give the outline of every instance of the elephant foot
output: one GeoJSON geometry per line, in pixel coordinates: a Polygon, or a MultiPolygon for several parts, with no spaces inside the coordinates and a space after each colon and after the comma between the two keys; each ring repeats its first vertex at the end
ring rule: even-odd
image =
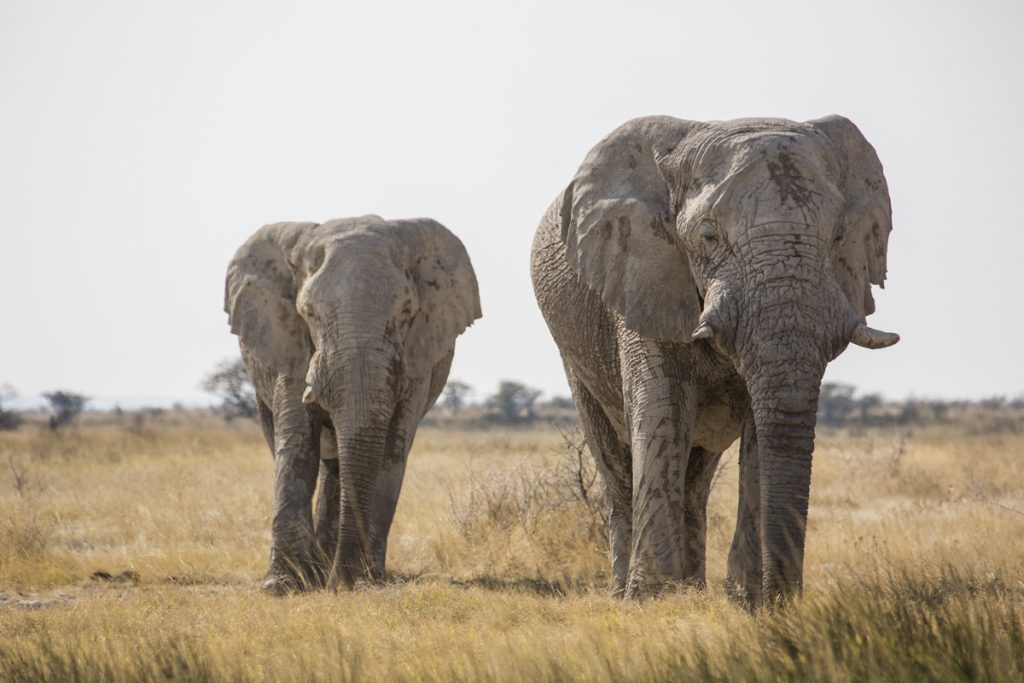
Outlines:
{"type": "Polygon", "coordinates": [[[682,592],[698,591],[703,592],[707,587],[704,575],[690,576],[681,578],[660,574],[653,576],[632,575],[623,587],[616,586],[613,591],[613,595],[622,596],[628,600],[642,600],[648,598],[658,598],[669,595],[682,592]]]}
{"type": "Polygon", "coordinates": [[[363,566],[341,565],[326,579],[327,587],[336,592],[340,590],[353,590],[357,584],[372,586],[385,584],[387,576],[383,569],[363,566]]]}
{"type": "Polygon", "coordinates": [[[343,566],[338,568],[328,576],[327,584],[329,589],[335,592],[344,591],[353,591],[356,587],[357,583],[370,583],[369,575],[365,572],[361,570],[356,570],[350,567],[343,566]]]}
{"type": "Polygon", "coordinates": [[[639,602],[651,598],[657,598],[664,594],[670,590],[670,584],[665,582],[655,581],[648,579],[643,580],[636,578],[632,578],[627,584],[623,593],[624,600],[639,602]]]}
{"type": "Polygon", "coordinates": [[[272,562],[270,567],[261,586],[261,590],[266,594],[279,596],[323,588],[327,583],[327,575],[323,563],[308,559],[293,559],[276,556],[272,562]]]}
{"type": "Polygon", "coordinates": [[[754,589],[749,582],[738,580],[733,577],[727,577],[725,583],[725,589],[727,594],[731,601],[750,612],[756,611],[760,604],[761,592],[759,583],[754,589]]]}
{"type": "Polygon", "coordinates": [[[299,592],[301,590],[299,586],[293,578],[289,576],[271,575],[266,578],[261,585],[261,591],[265,594],[276,597],[280,597],[299,592]]]}

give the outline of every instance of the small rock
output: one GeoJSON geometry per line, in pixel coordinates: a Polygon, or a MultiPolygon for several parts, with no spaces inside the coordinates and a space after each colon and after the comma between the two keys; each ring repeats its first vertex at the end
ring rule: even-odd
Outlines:
{"type": "Polygon", "coordinates": [[[43,604],[41,601],[35,600],[21,600],[16,604],[19,608],[27,610],[37,610],[42,608],[43,604]]]}
{"type": "Polygon", "coordinates": [[[139,583],[140,579],[140,575],[134,570],[124,570],[111,579],[116,582],[133,583],[139,583]]]}
{"type": "Polygon", "coordinates": [[[134,570],[128,569],[113,575],[109,572],[101,570],[94,572],[91,576],[91,580],[110,582],[138,584],[140,580],[140,575],[134,570]]]}

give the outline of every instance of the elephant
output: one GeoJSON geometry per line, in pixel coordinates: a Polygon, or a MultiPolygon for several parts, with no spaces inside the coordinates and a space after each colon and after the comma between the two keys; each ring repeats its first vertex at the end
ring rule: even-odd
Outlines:
{"type": "Polygon", "coordinates": [[[429,219],[391,220],[369,215],[325,222],[282,222],[261,227],[237,250],[227,269],[225,307],[257,396],[257,414],[275,462],[271,563],[261,589],[274,595],[321,586],[351,588],[357,580],[379,580],[384,574],[387,539],[399,496],[408,454],[420,420],[434,403],[447,381],[457,337],[481,316],[477,279],[462,241],[439,223],[429,219]],[[319,487],[314,523],[312,501],[315,487],[319,487]]]}
{"type": "Polygon", "coordinates": [[[804,123],[764,117],[707,123],[656,115],[627,121],[592,148],[566,189],[551,204],[536,230],[530,257],[536,299],[560,353],[570,388],[609,500],[612,589],[628,598],[657,594],[673,585],[705,586],[706,511],[710,485],[723,450],[740,438],[738,519],[729,553],[726,583],[731,595],[751,608],[787,601],[802,591],[805,536],[817,404],[824,367],[851,343],[872,349],[892,346],[900,336],[867,327],[865,317],[875,311],[871,288],[884,283],[892,211],[886,181],[875,150],[851,121],[836,115],[804,123]]]}

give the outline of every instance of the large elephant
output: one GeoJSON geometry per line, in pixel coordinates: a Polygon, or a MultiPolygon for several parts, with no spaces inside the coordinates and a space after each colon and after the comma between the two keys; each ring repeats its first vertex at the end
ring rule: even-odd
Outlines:
{"type": "Polygon", "coordinates": [[[612,571],[615,588],[629,596],[657,591],[670,580],[705,584],[706,505],[712,476],[723,450],[741,436],[738,522],[729,554],[727,581],[735,595],[752,605],[772,602],[800,592],[817,401],[824,369],[850,342],[870,348],[890,346],[899,336],[870,329],[863,321],[875,309],[870,286],[884,283],[891,209],[886,183],[877,154],[850,120],[834,116],[804,123],[770,118],[703,123],[664,117],[637,118],[619,127],[590,151],[568,188],[557,197],[538,227],[532,251],[532,276],[538,302],[558,347],[589,444],[603,476],[610,502],[612,571]]]}
{"type": "Polygon", "coordinates": [[[462,242],[443,226],[429,219],[386,221],[374,215],[323,223],[278,223],[262,227],[239,248],[227,270],[225,305],[232,331],[238,335],[243,358],[256,390],[260,421],[276,462],[270,569],[262,588],[276,594],[324,583],[351,586],[357,578],[376,578],[383,575],[387,540],[403,478],[407,456],[418,424],[446,383],[457,337],[481,315],[476,277],[462,242]],[[319,470],[320,491],[314,524],[311,504],[319,470]]]}

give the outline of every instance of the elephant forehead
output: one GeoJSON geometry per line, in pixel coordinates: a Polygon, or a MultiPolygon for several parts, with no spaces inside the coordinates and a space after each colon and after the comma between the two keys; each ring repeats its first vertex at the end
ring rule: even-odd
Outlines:
{"type": "Polygon", "coordinates": [[[759,118],[716,122],[694,132],[687,144],[681,146],[679,151],[691,171],[703,175],[728,175],[741,169],[767,154],[776,154],[782,150],[815,158],[815,164],[828,165],[833,150],[817,129],[808,124],[781,119],[759,118]]]}
{"type": "Polygon", "coordinates": [[[832,153],[809,131],[773,131],[745,131],[720,138],[715,150],[701,155],[695,169],[697,173],[726,178],[759,168],[773,169],[773,174],[801,175],[810,178],[821,174],[831,175],[838,171],[832,153]]]}
{"type": "Polygon", "coordinates": [[[400,243],[391,232],[357,228],[317,235],[307,243],[304,257],[307,263],[320,270],[330,270],[339,268],[360,269],[365,273],[375,268],[401,268],[404,260],[400,243]]]}
{"type": "Polygon", "coordinates": [[[688,193],[695,202],[686,212],[694,218],[709,212],[732,231],[763,221],[832,222],[845,201],[835,182],[836,177],[827,152],[811,137],[801,134],[756,131],[727,140],[717,154],[705,155],[694,172],[695,178],[688,193]]]}
{"type": "Polygon", "coordinates": [[[398,272],[386,250],[340,249],[330,252],[322,267],[310,280],[306,288],[311,297],[334,296],[343,291],[348,296],[359,296],[394,289],[397,283],[398,272]]]}
{"type": "Polygon", "coordinates": [[[757,210],[769,212],[788,209],[810,211],[820,211],[832,200],[837,200],[841,197],[822,164],[804,149],[783,141],[774,140],[750,151],[736,175],[746,177],[735,184],[736,195],[755,194],[758,200],[757,210]]]}
{"type": "Polygon", "coordinates": [[[340,223],[326,228],[318,231],[308,243],[326,247],[344,245],[351,249],[358,248],[381,249],[391,240],[388,231],[379,230],[376,225],[366,224],[340,223]]]}

